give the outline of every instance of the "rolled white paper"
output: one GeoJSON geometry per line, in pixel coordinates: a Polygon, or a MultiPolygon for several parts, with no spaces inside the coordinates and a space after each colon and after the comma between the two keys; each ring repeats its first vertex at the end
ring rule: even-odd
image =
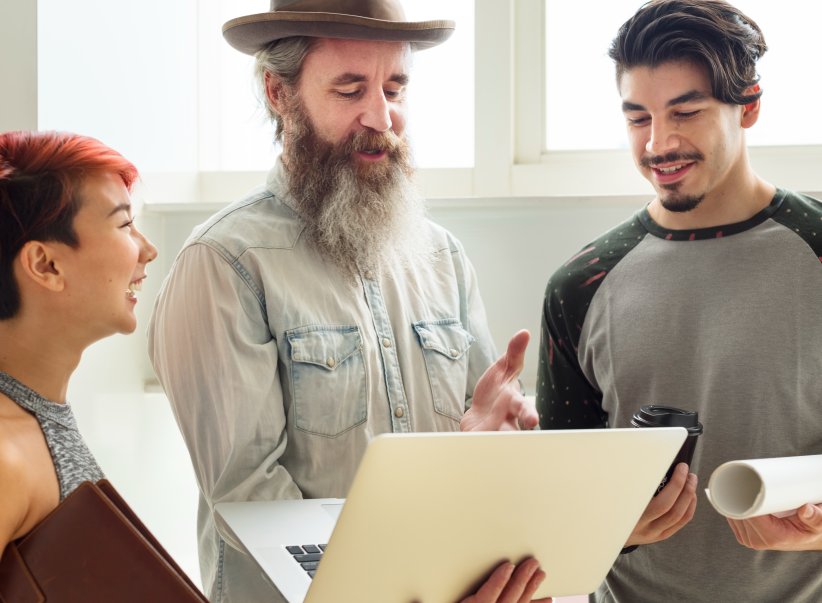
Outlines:
{"type": "Polygon", "coordinates": [[[822,503],[822,455],[801,456],[729,461],[716,468],[710,477],[706,493],[710,502],[719,513],[732,519],[743,519],[766,514],[782,514],[796,509],[807,503],[822,503]]]}

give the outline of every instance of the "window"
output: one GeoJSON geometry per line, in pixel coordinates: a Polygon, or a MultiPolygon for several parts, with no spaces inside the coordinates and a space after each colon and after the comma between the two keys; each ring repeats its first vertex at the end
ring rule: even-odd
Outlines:
{"type": "Polygon", "coordinates": [[[143,171],[175,172],[196,170],[197,123],[196,118],[196,0],[141,0],[137,2],[111,2],[103,0],[39,0],[37,14],[38,66],[38,128],[78,132],[95,137],[119,151],[143,171]]]}
{"type": "MultiPolygon", "coordinates": [[[[625,128],[614,78],[613,62],[606,56],[609,46],[618,29],[643,3],[636,0],[614,0],[598,5],[593,16],[590,4],[553,0],[545,0],[545,73],[546,93],[545,146],[548,150],[613,149],[626,147],[625,128]]],[[[769,49],[757,65],[764,93],[760,120],[747,134],[750,145],[822,145],[822,125],[805,110],[808,99],[822,98],[822,79],[812,76],[808,66],[817,64],[822,57],[817,45],[819,20],[822,16],[820,5],[799,0],[776,2],[765,0],[732,0],[735,5],[761,26],[769,49]]]]}
{"type": "MultiPolygon", "coordinates": [[[[410,93],[409,135],[416,152],[420,184],[428,198],[446,197],[579,196],[648,195],[650,187],[637,173],[625,148],[624,127],[607,48],[619,25],[633,13],[643,0],[613,0],[594,5],[560,0],[469,1],[403,0],[409,20],[451,18],[458,22],[454,36],[440,47],[416,53],[410,93]]],[[[227,46],[221,35],[222,24],[231,18],[268,10],[269,0],[143,0],[139,3],[98,0],[37,0],[38,44],[38,127],[77,131],[95,136],[121,151],[149,176],[165,173],[152,189],[156,202],[193,200],[220,203],[261,181],[259,172],[269,169],[276,155],[272,126],[259,103],[252,78],[252,59],[227,46]]],[[[822,79],[813,76],[822,56],[814,32],[822,7],[799,0],[733,0],[763,26],[770,49],[760,63],[764,93],[762,119],[750,130],[751,156],[758,173],[781,186],[812,192],[822,191],[822,125],[806,107],[822,95],[822,79]]]]}

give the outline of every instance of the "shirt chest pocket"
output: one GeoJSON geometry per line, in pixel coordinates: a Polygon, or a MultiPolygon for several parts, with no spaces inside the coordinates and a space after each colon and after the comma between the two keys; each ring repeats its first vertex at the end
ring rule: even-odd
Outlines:
{"type": "Polygon", "coordinates": [[[459,421],[465,411],[469,348],[476,339],[463,328],[458,319],[444,319],[435,321],[420,321],[413,324],[422,349],[435,411],[459,421]]]}
{"type": "Polygon", "coordinates": [[[297,429],[328,437],[334,437],[364,422],[367,417],[366,377],[362,352],[362,339],[357,326],[309,326],[291,330],[286,332],[290,350],[293,417],[297,429]]]}

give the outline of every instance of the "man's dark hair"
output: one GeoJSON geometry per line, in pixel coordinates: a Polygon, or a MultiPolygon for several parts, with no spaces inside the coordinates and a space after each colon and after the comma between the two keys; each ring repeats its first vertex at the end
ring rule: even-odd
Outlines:
{"type": "Polygon", "coordinates": [[[751,103],[761,96],[761,90],[750,93],[749,89],[759,81],[755,63],[768,50],[763,35],[756,23],[736,8],[722,0],[652,0],[642,6],[620,29],[609,50],[609,55],[616,63],[617,83],[626,71],[636,67],[656,67],[669,61],[688,61],[705,67],[711,83],[713,96],[721,102],[740,105],[751,103]]]}

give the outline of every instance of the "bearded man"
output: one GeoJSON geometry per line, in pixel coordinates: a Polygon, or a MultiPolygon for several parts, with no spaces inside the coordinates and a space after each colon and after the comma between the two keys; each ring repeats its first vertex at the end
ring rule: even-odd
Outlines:
{"type": "MultiPolygon", "coordinates": [[[[169,398],[192,459],[201,494],[198,525],[201,569],[205,589],[213,602],[272,601],[278,598],[255,565],[215,524],[213,509],[216,502],[314,497],[345,497],[366,445],[377,433],[532,428],[537,422],[536,410],[522,398],[518,382],[528,332],[517,333],[497,363],[474,271],[457,239],[425,218],[424,204],[411,185],[413,170],[405,135],[406,99],[411,51],[442,43],[453,31],[453,21],[406,22],[396,0],[350,0],[343,16],[339,2],[317,0],[290,2],[274,0],[271,11],[228,21],[223,33],[233,47],[257,57],[257,74],[283,150],[263,189],[224,209],[194,231],[177,258],[157,300],[149,331],[149,352],[157,374],[169,398]]],[[[470,601],[527,601],[545,575],[533,559],[519,565],[503,564],[470,601]]]]}

